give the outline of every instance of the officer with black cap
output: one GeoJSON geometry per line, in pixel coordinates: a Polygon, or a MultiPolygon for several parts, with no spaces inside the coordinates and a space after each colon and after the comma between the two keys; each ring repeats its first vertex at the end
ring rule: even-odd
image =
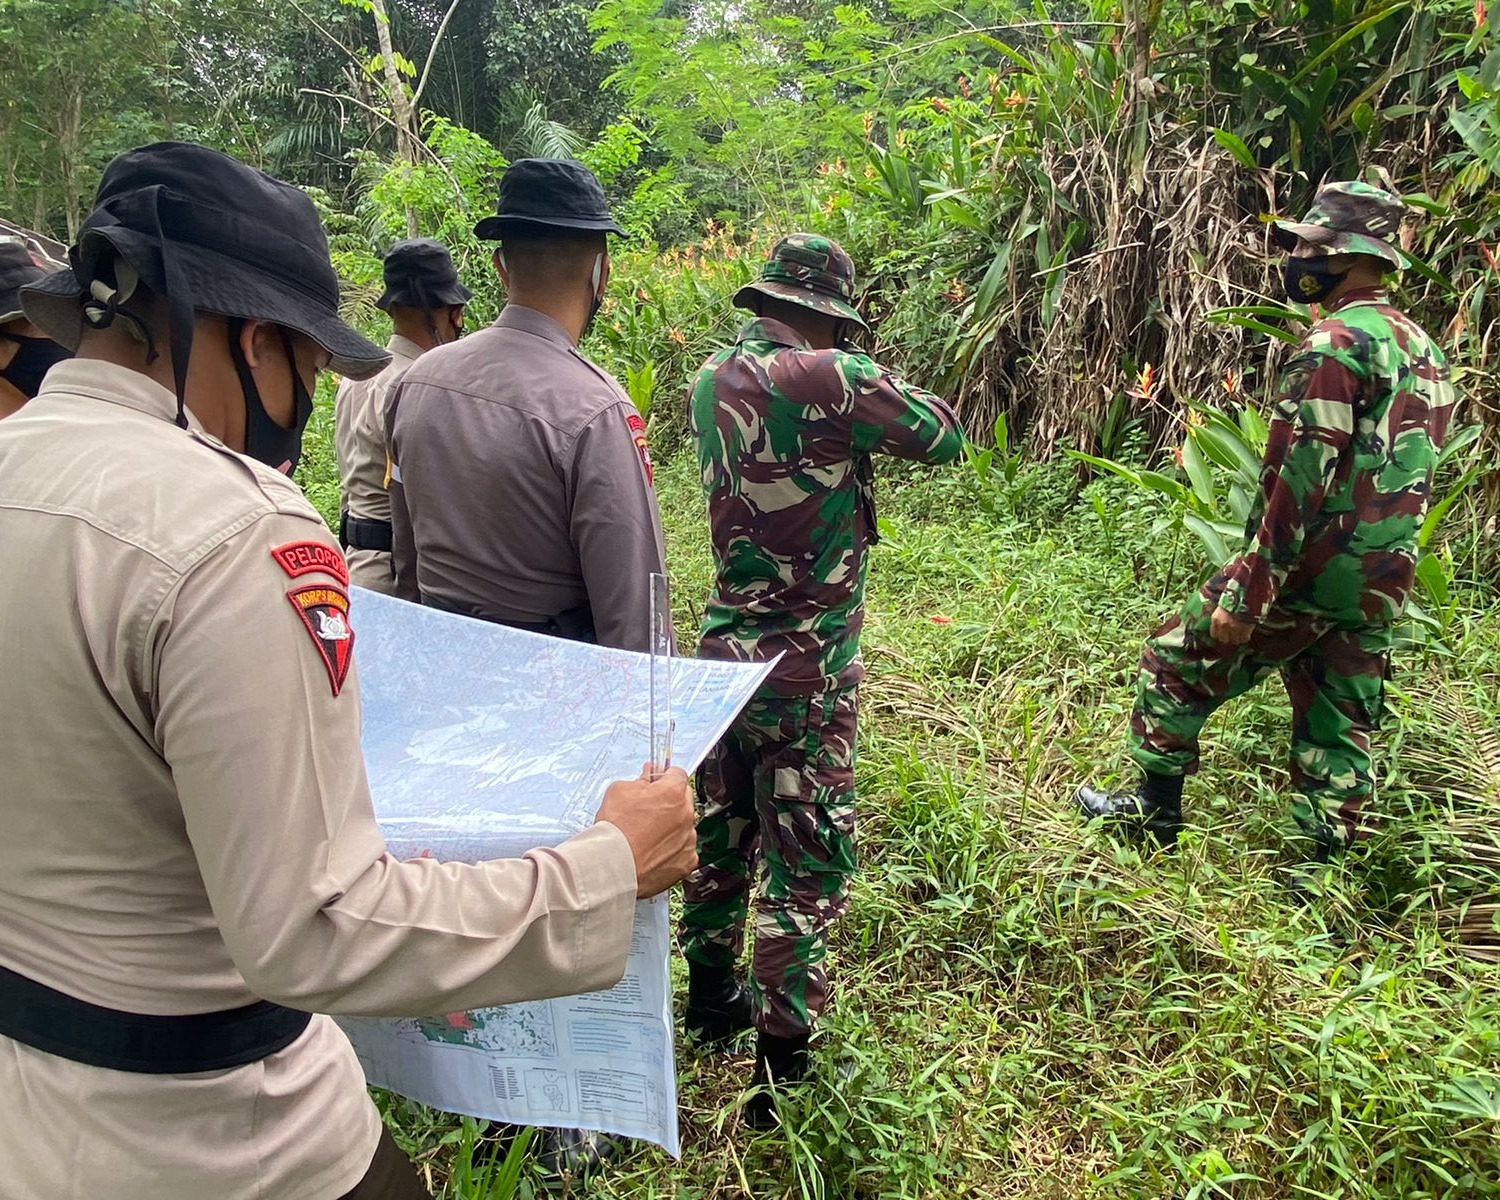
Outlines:
{"type": "Polygon", "coordinates": [[[336,543],[291,478],[319,369],[365,378],[389,358],[338,318],[338,284],[315,208],[304,193],[205,147],[162,142],[112,161],[65,269],[22,291],[27,318],[77,356],[52,368],[36,398],[0,427],[0,828],[0,1095],[12,1100],[0,1125],[0,1196],[107,1197],[111,1200],[411,1200],[427,1192],[383,1127],[347,1038],[325,1013],[411,1016],[612,987],[628,959],[636,898],[666,889],[692,868],[692,805],[682,772],[610,786],[596,824],[554,850],[472,865],[392,859],[376,826],[360,748],[360,707],[347,567],[336,543]]]}
{"type": "MultiPolygon", "coordinates": [[[[46,276],[49,272],[19,239],[0,238],[0,418],[10,415],[35,396],[47,371],[56,363],[71,356],[67,350],[48,338],[25,318],[19,296],[19,289],[46,276]]],[[[49,264],[54,270],[59,264],[49,264]]]]}
{"type": "Polygon", "coordinates": [[[353,583],[389,594],[395,593],[384,409],[391,385],[423,352],[457,339],[462,334],[464,307],[473,295],[461,282],[447,248],[433,239],[400,240],[391,247],[383,263],[384,292],[375,303],[392,317],[393,334],[385,347],[393,361],[381,373],[367,380],[346,379],[340,383],[335,404],[335,441],[342,496],[340,532],[353,583]]]}
{"type": "Polygon", "coordinates": [[[493,326],[424,355],[394,387],[388,410],[396,568],[400,588],[416,587],[426,604],[525,629],[636,650],[649,647],[649,574],[665,571],[663,543],[643,420],[618,383],[577,349],[600,303],[610,274],[606,234],[623,232],[611,217],[600,183],[580,162],[523,159],[512,164],[501,179],[497,214],[477,224],[477,237],[501,241],[493,260],[507,293],[507,305],[493,326]]]}

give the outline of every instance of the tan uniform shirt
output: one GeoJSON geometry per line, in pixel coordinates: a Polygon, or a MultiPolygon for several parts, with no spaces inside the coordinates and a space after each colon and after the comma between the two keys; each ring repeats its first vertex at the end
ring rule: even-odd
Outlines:
{"type": "MultiPolygon", "coordinates": [[[[0,900],[0,965],[89,1002],[144,1014],[195,1013],[235,1008],[260,997],[316,1013],[425,1014],[609,987],[622,975],[630,942],[635,884],[630,848],[616,827],[601,823],[556,849],[477,866],[391,859],[375,822],[359,745],[360,695],[354,670],[338,548],[294,484],[199,431],[176,428],[174,396],[139,373],[81,358],[55,366],[37,399],[0,426],[0,900]]],[[[320,1016],[292,1046],[254,1065],[200,1075],[141,1075],[80,1065],[0,1037],[0,1196],[141,1200],[333,1200],[359,1180],[372,1155],[379,1125],[354,1054],[336,1024],[320,1016]]]]}
{"type": "Polygon", "coordinates": [[[665,555],[642,420],[619,384],[581,354],[561,326],[540,312],[510,304],[491,327],[425,354],[394,387],[388,409],[389,444],[401,478],[391,489],[398,589],[405,595],[418,590],[441,605],[493,619],[539,624],[587,602],[600,645],[649,650],[649,574],[665,571],[665,555]]]}
{"type": "MultiPolygon", "coordinates": [[[[387,454],[384,413],[386,398],[394,382],[423,352],[421,346],[400,335],[393,335],[385,347],[393,359],[381,373],[362,381],[347,379],[340,381],[335,400],[335,447],[339,474],[342,510],[354,518],[389,523],[392,517],[386,480],[387,454]]],[[[345,551],[352,583],[391,595],[395,589],[391,554],[385,551],[349,548],[345,551]]]]}

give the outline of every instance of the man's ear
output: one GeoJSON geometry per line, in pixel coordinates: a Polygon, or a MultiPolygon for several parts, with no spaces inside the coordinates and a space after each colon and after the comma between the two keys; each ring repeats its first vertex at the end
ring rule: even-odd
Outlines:
{"type": "Polygon", "coordinates": [[[509,276],[503,248],[498,246],[492,253],[492,263],[503,284],[509,288],[509,276]]]}
{"type": "Polygon", "coordinates": [[[281,344],[276,326],[269,322],[256,319],[246,319],[241,324],[239,332],[239,346],[246,363],[252,368],[262,367],[278,355],[281,344]]]}

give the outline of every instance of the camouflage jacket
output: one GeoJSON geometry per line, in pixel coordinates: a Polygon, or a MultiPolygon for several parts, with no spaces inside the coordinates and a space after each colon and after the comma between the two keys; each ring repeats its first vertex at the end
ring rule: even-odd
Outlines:
{"type": "Polygon", "coordinates": [[[1445,438],[1455,400],[1444,355],[1427,334],[1374,289],[1353,294],[1313,326],[1283,373],[1262,471],[1262,492],[1247,529],[1248,546],[1230,566],[1220,606],[1251,621],[1260,621],[1273,604],[1289,611],[1318,613],[1345,627],[1389,624],[1400,615],[1413,583],[1418,532],[1428,504],[1437,455],[1445,438]]]}
{"type": "Polygon", "coordinates": [[[713,355],[701,369],[689,397],[690,420],[707,497],[717,577],[703,617],[701,652],[705,657],[763,661],[782,654],[769,686],[778,695],[802,695],[857,683],[863,673],[859,652],[868,546],[875,537],[870,456],[878,452],[931,463],[951,462],[962,453],[963,434],[952,411],[938,396],[906,383],[862,353],[810,349],[792,328],[765,317],[747,324],[735,345],[713,355]]]}

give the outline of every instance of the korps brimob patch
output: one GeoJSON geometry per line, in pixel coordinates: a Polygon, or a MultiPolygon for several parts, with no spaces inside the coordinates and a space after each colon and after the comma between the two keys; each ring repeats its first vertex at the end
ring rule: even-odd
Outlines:
{"type": "Polygon", "coordinates": [[[648,445],[645,422],[638,413],[632,413],[626,418],[648,482],[654,487],[654,472],[648,445]]]}
{"type": "Polygon", "coordinates": [[[345,592],[332,586],[311,585],[289,591],[287,596],[306,628],[328,672],[334,696],[338,696],[346,679],[352,660],[354,632],[348,618],[349,602],[345,592]]]}

